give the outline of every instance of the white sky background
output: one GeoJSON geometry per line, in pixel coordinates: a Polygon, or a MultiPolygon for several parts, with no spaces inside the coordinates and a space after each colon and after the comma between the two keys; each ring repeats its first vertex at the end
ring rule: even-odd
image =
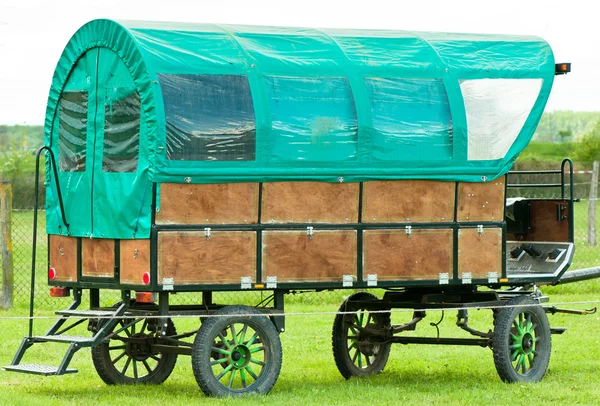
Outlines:
{"type": "Polygon", "coordinates": [[[536,35],[548,41],[554,51],[556,62],[573,62],[573,72],[569,75],[557,77],[546,110],[600,111],[600,25],[598,21],[596,0],[557,1],[553,0],[506,0],[498,1],[476,0],[389,0],[336,1],[318,0],[273,1],[265,0],[216,0],[202,1],[162,0],[128,1],[106,0],[92,2],[67,0],[0,0],[0,124],[43,124],[47,97],[54,69],[65,45],[78,28],[90,20],[100,18],[139,20],[180,21],[208,23],[295,26],[337,28],[366,28],[426,31],[536,35]]]}

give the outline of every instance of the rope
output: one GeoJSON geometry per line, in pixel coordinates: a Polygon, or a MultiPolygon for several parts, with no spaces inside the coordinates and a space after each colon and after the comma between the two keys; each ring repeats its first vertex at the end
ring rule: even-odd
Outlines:
{"type": "MultiPolygon", "coordinates": [[[[434,308],[408,308],[385,310],[368,310],[371,314],[382,313],[405,313],[417,311],[444,311],[500,309],[515,308],[555,306],[585,305],[592,304],[600,304],[600,299],[597,300],[553,303],[513,305],[473,306],[434,308]]],[[[160,318],[170,318],[175,319],[180,318],[196,318],[200,317],[207,318],[232,317],[257,317],[256,313],[241,313],[224,315],[216,314],[206,314],[152,315],[146,315],[142,314],[132,315],[124,315],[118,316],[112,315],[93,317],[82,315],[74,315],[68,317],[76,319],[82,318],[101,319],[134,319],[143,318],[147,319],[160,318]]],[[[355,314],[355,311],[319,311],[315,312],[282,312],[276,313],[270,312],[264,314],[270,316],[300,316],[335,315],[355,314]]],[[[52,316],[0,316],[0,320],[19,320],[42,319],[55,319],[62,316],[58,315],[52,316]]]]}

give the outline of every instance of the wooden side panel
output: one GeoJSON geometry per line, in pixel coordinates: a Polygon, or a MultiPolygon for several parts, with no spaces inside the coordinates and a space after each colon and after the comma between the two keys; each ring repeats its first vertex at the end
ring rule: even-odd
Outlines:
{"type": "Polygon", "coordinates": [[[156,216],[156,223],[161,224],[253,224],[258,222],[258,195],[259,185],[255,183],[201,184],[185,184],[163,183],[160,187],[160,210],[156,216]]]}
{"type": "Polygon", "coordinates": [[[376,274],[378,280],[439,280],[439,273],[448,273],[452,276],[453,256],[453,231],[449,229],[420,229],[411,231],[410,237],[404,230],[368,230],[363,232],[364,262],[363,273],[365,281],[368,274],[376,274]]]}
{"type": "Polygon", "coordinates": [[[363,188],[363,209],[362,220],[367,223],[388,222],[450,222],[454,220],[455,182],[444,182],[420,180],[401,180],[399,181],[377,181],[365,182],[363,188]]]}
{"type": "Polygon", "coordinates": [[[457,221],[462,222],[485,221],[503,221],[504,217],[505,195],[505,181],[506,177],[501,177],[491,182],[483,183],[468,183],[460,182],[458,188],[458,196],[457,221]]]}
{"type": "Polygon", "coordinates": [[[263,281],[269,276],[277,276],[277,283],[284,282],[339,282],[341,287],[343,275],[352,275],[356,281],[357,267],[357,233],[353,230],[346,230],[342,231],[314,231],[312,238],[308,236],[306,231],[267,231],[263,232],[262,258],[263,262],[263,281]]]}
{"type": "Polygon", "coordinates": [[[262,195],[262,223],[358,223],[359,189],[359,183],[351,183],[295,182],[276,182],[272,183],[264,183],[262,195]]]}
{"type": "Polygon", "coordinates": [[[483,234],[480,234],[477,229],[460,229],[458,233],[458,273],[459,279],[463,273],[471,273],[473,279],[488,279],[488,272],[496,272],[499,278],[502,274],[502,262],[504,259],[502,255],[502,230],[499,228],[485,228],[483,234]]]}
{"type": "Polygon", "coordinates": [[[518,241],[522,240],[527,241],[569,242],[569,223],[574,220],[569,218],[568,201],[564,200],[530,200],[530,221],[531,231],[526,234],[507,234],[507,240],[518,241]],[[560,209],[561,221],[558,221],[558,213],[560,209]]]}
{"type": "Polygon", "coordinates": [[[96,239],[82,238],[82,276],[93,277],[114,277],[115,257],[115,240],[111,239],[96,239]]]}
{"type": "Polygon", "coordinates": [[[49,235],[49,267],[55,269],[56,273],[55,281],[66,281],[70,282],[77,281],[78,251],[78,239],[75,237],[68,237],[56,235],[49,235]]]}
{"type": "Polygon", "coordinates": [[[212,231],[210,238],[205,237],[204,232],[160,232],[158,240],[158,283],[163,284],[163,278],[172,278],[175,285],[196,284],[241,284],[241,277],[251,277],[252,282],[256,282],[256,233],[252,231],[212,231]]]}
{"type": "Polygon", "coordinates": [[[144,239],[139,240],[120,240],[120,282],[126,284],[143,285],[142,277],[145,272],[150,272],[150,240],[144,239]]]}

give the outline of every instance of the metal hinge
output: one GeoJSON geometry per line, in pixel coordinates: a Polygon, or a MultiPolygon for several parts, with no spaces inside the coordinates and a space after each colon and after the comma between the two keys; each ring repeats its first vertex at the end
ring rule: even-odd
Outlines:
{"type": "Polygon", "coordinates": [[[208,241],[211,237],[211,228],[204,228],[204,235],[208,241]]]}
{"type": "Polygon", "coordinates": [[[482,235],[484,233],[484,229],[483,225],[477,225],[477,230],[480,235],[482,235]]]}
{"type": "Polygon", "coordinates": [[[378,280],[377,274],[368,274],[367,277],[367,286],[377,286],[378,280]]]}
{"type": "Polygon", "coordinates": [[[412,232],[412,227],[410,226],[406,226],[405,228],[405,232],[407,236],[411,236],[412,232]]]}
{"type": "Polygon", "coordinates": [[[448,285],[449,283],[449,273],[439,273],[439,284],[442,285],[448,285]]]}
{"type": "Polygon", "coordinates": [[[248,276],[244,277],[241,277],[241,289],[251,289],[252,287],[252,277],[248,276]]]}
{"type": "Polygon", "coordinates": [[[471,284],[472,282],[472,273],[468,272],[463,272],[461,275],[462,283],[465,284],[471,284]]]}
{"type": "Polygon", "coordinates": [[[312,226],[308,226],[307,229],[307,235],[312,241],[313,237],[313,233],[314,229],[312,226]]]}
{"type": "Polygon", "coordinates": [[[342,286],[345,287],[352,287],[354,279],[352,275],[343,275],[342,280],[342,286]]]}
{"type": "Polygon", "coordinates": [[[266,281],[266,288],[269,289],[273,289],[277,288],[277,276],[267,276],[266,281]]]}

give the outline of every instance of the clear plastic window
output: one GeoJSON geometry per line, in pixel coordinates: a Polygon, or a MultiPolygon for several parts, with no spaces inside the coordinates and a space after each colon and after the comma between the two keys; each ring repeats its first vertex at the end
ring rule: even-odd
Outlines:
{"type": "Polygon", "coordinates": [[[256,128],[253,102],[247,77],[243,75],[205,75],[183,74],[158,74],[162,92],[166,118],[167,158],[171,160],[250,161],[255,160],[256,128]]]}
{"type": "Polygon", "coordinates": [[[140,101],[139,94],[135,91],[116,88],[116,89],[106,89],[105,117],[104,136],[104,143],[102,167],[104,172],[135,172],[137,168],[139,147],[140,125],[140,101]]]}
{"type": "Polygon", "coordinates": [[[440,160],[451,159],[453,155],[452,142],[452,122],[446,90],[441,79],[366,78],[365,82],[371,95],[372,120],[373,124],[373,155],[374,159],[391,161],[440,160]]]}
{"type": "Polygon", "coordinates": [[[324,162],[353,160],[357,155],[357,122],[355,106],[352,91],[346,78],[310,78],[288,77],[265,77],[270,103],[272,126],[271,144],[273,158],[277,160],[294,161],[319,161],[324,162]]]}
{"type": "Polygon", "coordinates": [[[88,93],[85,91],[66,91],[61,95],[59,113],[59,170],[66,172],[80,172],[85,171],[86,155],[86,144],[88,101],[88,93]]]}

